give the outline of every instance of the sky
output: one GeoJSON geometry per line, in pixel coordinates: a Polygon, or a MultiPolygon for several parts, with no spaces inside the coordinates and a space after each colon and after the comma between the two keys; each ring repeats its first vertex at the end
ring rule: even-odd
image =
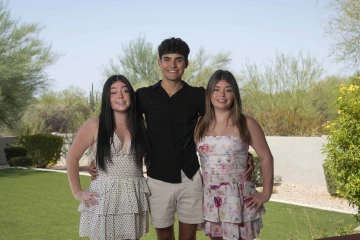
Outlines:
{"type": "Polygon", "coordinates": [[[325,70],[325,75],[336,74],[344,75],[343,65],[335,62],[329,55],[329,46],[334,42],[324,36],[323,22],[327,19],[330,13],[326,6],[329,0],[225,0],[221,1],[207,0],[185,0],[181,1],[161,0],[154,1],[144,0],[63,0],[59,1],[39,0],[9,0],[8,5],[13,18],[19,18],[21,22],[38,23],[44,28],[39,36],[46,42],[52,45],[53,50],[61,55],[57,62],[47,69],[48,74],[57,83],[52,86],[53,91],[60,91],[72,85],[89,92],[93,83],[96,90],[100,90],[105,79],[101,72],[102,67],[111,59],[115,59],[121,52],[122,46],[143,35],[156,49],[163,39],[171,37],[180,37],[189,44],[191,50],[190,57],[197,52],[199,48],[204,47],[208,53],[231,52],[231,63],[228,70],[238,73],[245,63],[252,63],[261,64],[274,58],[276,52],[295,53],[299,51],[308,52],[322,62],[325,70]]]}

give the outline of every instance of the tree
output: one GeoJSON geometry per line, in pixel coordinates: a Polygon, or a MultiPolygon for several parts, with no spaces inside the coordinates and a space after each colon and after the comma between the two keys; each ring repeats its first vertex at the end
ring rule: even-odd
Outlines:
{"type": "MultiPolygon", "coordinates": [[[[360,111],[360,85],[349,84],[348,86],[344,85],[340,88],[339,96],[337,100],[338,114],[338,118],[337,119],[326,124],[325,128],[328,130],[329,134],[327,141],[323,149],[325,154],[327,155],[325,163],[330,171],[330,175],[334,178],[337,190],[336,193],[340,196],[348,200],[350,203],[359,207],[359,211],[357,217],[360,222],[360,111]]],[[[358,74],[352,78],[360,79],[360,75],[358,74]]]]}
{"type": "Polygon", "coordinates": [[[229,67],[227,66],[231,61],[230,52],[219,52],[214,55],[207,54],[205,48],[200,48],[196,54],[194,58],[189,59],[189,65],[184,74],[184,79],[193,86],[201,86],[206,87],[207,84],[211,76],[216,70],[229,67]]]}
{"type": "Polygon", "coordinates": [[[40,33],[42,29],[38,24],[20,23],[20,21],[12,18],[6,4],[0,0],[0,126],[4,125],[11,128],[20,118],[22,114],[30,102],[34,94],[48,86],[51,82],[46,74],[45,69],[56,61],[57,57],[51,50],[51,46],[46,44],[40,37],[40,33]]]}
{"type": "Polygon", "coordinates": [[[147,42],[145,36],[140,36],[136,39],[131,41],[126,45],[122,45],[122,54],[118,55],[116,60],[112,59],[109,60],[108,64],[103,67],[103,74],[106,78],[112,75],[117,74],[121,74],[127,77],[132,84],[134,88],[150,85],[156,83],[158,80],[160,75],[160,71],[157,65],[157,52],[153,50],[151,43],[147,42]]]}
{"type": "MultiPolygon", "coordinates": [[[[75,139],[76,133],[82,124],[87,120],[92,117],[98,116],[100,112],[100,105],[97,98],[98,92],[94,93],[93,88],[90,92],[89,97],[85,96],[87,95],[83,90],[71,86],[64,90],[59,92],[44,92],[38,97],[34,99],[32,104],[29,105],[22,118],[22,119],[14,131],[20,145],[24,145],[25,138],[26,138],[34,134],[49,134],[55,132],[60,133],[56,135],[62,136],[65,144],[61,150],[61,155],[65,157],[68,151],[68,148],[75,139]]],[[[84,153],[87,155],[91,154],[90,148],[84,153]]]]}
{"type": "Polygon", "coordinates": [[[353,68],[358,68],[360,59],[360,0],[332,0],[329,5],[330,10],[334,11],[334,14],[330,15],[325,25],[325,34],[329,37],[333,38],[335,42],[331,47],[331,51],[335,58],[339,62],[344,62],[348,67],[353,68]]]}
{"type": "Polygon", "coordinates": [[[18,129],[22,131],[25,126],[31,127],[31,134],[42,133],[52,133],[52,132],[69,133],[74,134],[86,120],[99,114],[100,109],[98,104],[95,105],[92,99],[92,94],[88,100],[85,93],[85,92],[78,88],[70,86],[69,88],[59,92],[47,92],[40,95],[28,108],[24,115],[22,122],[23,126],[18,129]]]}
{"type": "Polygon", "coordinates": [[[323,68],[316,58],[300,52],[296,55],[292,54],[276,53],[275,60],[271,60],[262,65],[250,64],[246,64],[241,73],[242,94],[245,112],[257,119],[267,135],[312,135],[317,134],[318,129],[314,129],[314,126],[322,125],[316,122],[315,114],[312,114],[308,97],[308,91],[311,85],[319,80],[323,72],[323,68]]]}
{"type": "Polygon", "coordinates": [[[328,121],[334,120],[338,117],[337,110],[336,101],[338,94],[338,90],[341,84],[349,84],[349,77],[333,76],[328,76],[318,82],[312,84],[309,89],[308,96],[310,103],[309,108],[313,108],[314,115],[316,113],[317,118],[321,119],[322,125],[328,121]]]}
{"type": "MultiPolygon", "coordinates": [[[[141,36],[136,39],[131,41],[126,45],[122,45],[122,53],[118,55],[117,60],[110,59],[108,63],[103,68],[103,75],[106,77],[116,74],[121,74],[127,77],[135,89],[142,87],[151,85],[159,81],[162,73],[157,65],[158,54],[156,49],[154,49],[152,44],[146,41],[145,36],[141,36]]],[[[194,58],[189,58],[189,65],[184,74],[184,80],[194,86],[206,86],[207,83],[211,75],[220,68],[225,68],[231,60],[229,52],[220,52],[214,55],[207,54],[204,48],[200,48],[198,52],[196,53],[194,58]]]]}

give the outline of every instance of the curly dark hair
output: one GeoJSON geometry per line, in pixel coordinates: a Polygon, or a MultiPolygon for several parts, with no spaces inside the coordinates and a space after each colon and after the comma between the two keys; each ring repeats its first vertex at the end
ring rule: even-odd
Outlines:
{"type": "Polygon", "coordinates": [[[186,61],[188,61],[188,56],[190,52],[190,49],[186,42],[184,41],[180,38],[175,38],[173,37],[171,38],[166,39],[159,45],[158,50],[160,60],[161,58],[164,54],[166,54],[177,53],[183,55],[186,61]]]}

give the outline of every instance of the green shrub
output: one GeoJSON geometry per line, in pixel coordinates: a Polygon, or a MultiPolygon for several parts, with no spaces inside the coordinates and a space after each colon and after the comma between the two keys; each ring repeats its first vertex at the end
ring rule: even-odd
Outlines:
{"type": "Polygon", "coordinates": [[[23,167],[32,166],[32,159],[28,157],[14,157],[10,159],[11,166],[21,166],[23,167]]]}
{"type": "Polygon", "coordinates": [[[252,152],[250,153],[252,154],[254,159],[254,163],[255,167],[252,175],[252,179],[257,187],[259,187],[263,185],[262,171],[261,164],[261,163],[256,153],[252,152]]]}
{"type": "MultiPolygon", "coordinates": [[[[338,195],[348,200],[351,204],[359,207],[359,211],[357,217],[360,222],[360,110],[360,86],[352,84],[349,86],[342,85],[337,102],[339,118],[325,125],[325,129],[329,132],[327,142],[324,146],[323,151],[327,155],[326,159],[329,169],[333,175],[338,195]]],[[[359,79],[360,79],[360,75],[358,75],[353,77],[359,79]]]]}
{"type": "Polygon", "coordinates": [[[29,156],[33,159],[34,166],[41,168],[45,168],[49,164],[55,164],[59,160],[63,143],[63,137],[49,134],[34,134],[36,135],[24,136],[23,141],[24,145],[28,151],[29,156]]]}
{"type": "Polygon", "coordinates": [[[9,165],[12,166],[11,163],[10,159],[16,157],[25,157],[27,154],[27,149],[23,147],[8,147],[4,149],[6,159],[9,165]]]}
{"type": "Polygon", "coordinates": [[[332,196],[337,196],[338,194],[336,193],[337,189],[336,185],[334,181],[334,177],[332,171],[331,173],[328,161],[324,161],[323,166],[324,173],[326,182],[327,188],[328,193],[332,196]]]}

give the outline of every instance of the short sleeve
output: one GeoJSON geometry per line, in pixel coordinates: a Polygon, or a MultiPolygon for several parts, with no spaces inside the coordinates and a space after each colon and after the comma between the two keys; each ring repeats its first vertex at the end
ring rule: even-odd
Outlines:
{"type": "Polygon", "coordinates": [[[143,100],[142,91],[143,93],[142,88],[141,88],[137,90],[136,90],[135,94],[137,107],[140,114],[142,115],[144,112],[143,100]]]}

